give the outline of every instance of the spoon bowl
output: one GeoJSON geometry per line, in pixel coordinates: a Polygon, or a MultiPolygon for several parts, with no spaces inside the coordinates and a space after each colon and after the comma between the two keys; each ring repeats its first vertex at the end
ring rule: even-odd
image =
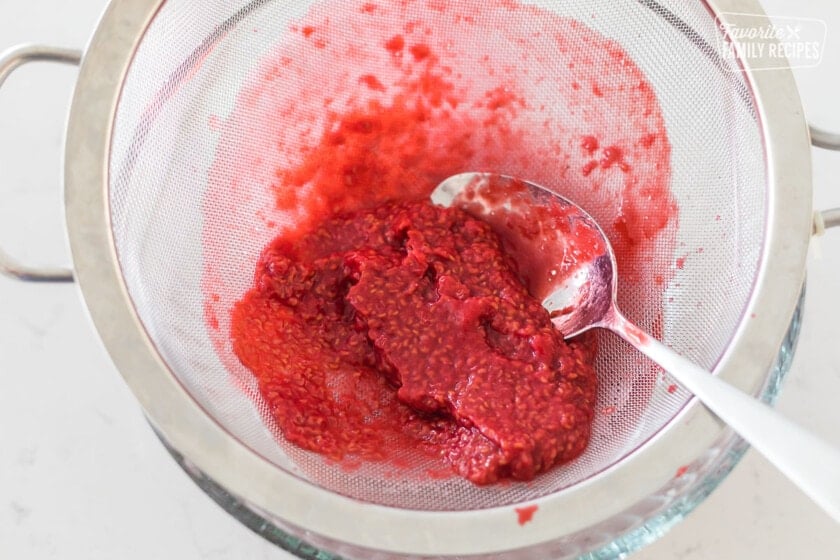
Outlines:
{"type": "Polygon", "coordinates": [[[577,205],[539,185],[508,176],[484,173],[464,173],[450,177],[438,185],[431,197],[432,202],[441,206],[456,206],[487,222],[510,243],[515,247],[517,255],[521,255],[528,246],[536,246],[543,266],[551,271],[547,274],[543,271],[526,270],[526,276],[551,276],[551,280],[529,288],[533,295],[541,299],[544,307],[550,312],[554,326],[569,339],[595,327],[606,327],[602,323],[609,315],[617,296],[617,285],[614,272],[617,268],[615,255],[606,235],[594,218],[577,205]],[[531,229],[519,227],[520,222],[533,222],[547,217],[553,220],[553,227],[542,229],[535,235],[531,229]],[[544,258],[548,254],[562,254],[563,265],[555,267],[551,259],[544,258]],[[587,240],[581,247],[569,246],[569,235],[587,240]]]}
{"type": "Polygon", "coordinates": [[[465,173],[446,178],[430,196],[433,203],[446,207],[455,206],[486,222],[512,246],[532,295],[541,299],[556,326],[568,339],[595,327],[611,330],[671,374],[673,378],[767,458],[836,521],[840,523],[840,452],[760,401],[728,384],[647,334],[623,315],[616,304],[617,288],[615,255],[607,236],[591,216],[571,201],[537,184],[508,176],[486,173],[465,173]]]}

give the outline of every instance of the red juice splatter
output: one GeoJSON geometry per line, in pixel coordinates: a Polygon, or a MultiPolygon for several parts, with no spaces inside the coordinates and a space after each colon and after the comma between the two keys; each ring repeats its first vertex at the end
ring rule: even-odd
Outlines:
{"type": "Polygon", "coordinates": [[[534,504],[535,505],[531,505],[514,509],[517,515],[517,521],[520,526],[524,526],[528,522],[532,521],[534,515],[538,510],[538,505],[534,504]]]}
{"type": "Polygon", "coordinates": [[[430,48],[424,44],[418,44],[410,47],[409,51],[413,56],[416,61],[421,61],[425,59],[430,56],[431,52],[430,48]]]}
{"type": "Polygon", "coordinates": [[[359,82],[365,85],[372,90],[381,92],[385,92],[385,87],[374,75],[369,74],[361,76],[359,82]]]}
{"type": "Polygon", "coordinates": [[[214,309],[211,305],[207,302],[204,307],[205,317],[209,328],[215,331],[219,331],[219,321],[214,309]]]}
{"type": "Polygon", "coordinates": [[[652,147],[655,142],[657,138],[657,134],[653,133],[651,134],[647,134],[643,136],[640,140],[640,146],[644,148],[648,148],[652,147]]]}
{"type": "Polygon", "coordinates": [[[521,99],[513,92],[503,86],[501,86],[489,91],[484,95],[487,97],[486,108],[494,112],[499,109],[512,106],[515,102],[520,106],[524,106],[524,101],[521,99]]]}
{"type": "Polygon", "coordinates": [[[396,54],[403,50],[405,43],[404,39],[402,35],[397,35],[385,41],[385,49],[395,54],[396,54]]]}
{"type": "Polygon", "coordinates": [[[581,147],[589,154],[593,154],[599,147],[599,143],[597,139],[593,136],[588,135],[583,137],[583,139],[581,143],[581,147]]]}
{"type": "Polygon", "coordinates": [[[603,150],[603,155],[600,161],[601,167],[606,169],[622,161],[623,156],[623,152],[619,146],[609,146],[603,150]]]}

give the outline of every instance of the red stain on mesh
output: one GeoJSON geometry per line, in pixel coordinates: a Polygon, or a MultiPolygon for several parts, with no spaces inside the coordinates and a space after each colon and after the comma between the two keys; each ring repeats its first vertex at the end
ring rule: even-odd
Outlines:
{"type": "Polygon", "coordinates": [[[597,139],[593,136],[587,136],[589,135],[583,137],[581,144],[581,147],[589,154],[593,154],[599,147],[599,143],[597,139]]]}
{"type": "Polygon", "coordinates": [[[485,105],[487,109],[494,112],[505,107],[509,107],[516,102],[519,106],[524,106],[524,101],[513,92],[503,86],[488,91],[485,95],[487,99],[485,105]]]}
{"type": "Polygon", "coordinates": [[[639,142],[640,146],[644,148],[651,148],[656,141],[658,136],[655,132],[651,134],[647,134],[642,137],[639,142]]]}
{"type": "Polygon", "coordinates": [[[405,43],[404,39],[402,35],[397,35],[389,39],[388,39],[385,45],[386,50],[390,51],[395,54],[400,52],[403,50],[405,43]]]}
{"type": "Polygon", "coordinates": [[[438,123],[441,130],[431,132],[426,124],[434,117],[431,106],[437,104],[449,88],[446,84],[438,84],[431,77],[413,85],[421,92],[429,94],[421,96],[428,104],[398,97],[391,106],[386,107],[375,101],[337,117],[316,146],[306,152],[302,162],[297,167],[278,169],[275,186],[277,206],[281,209],[296,209],[304,202],[306,224],[299,222],[297,230],[304,231],[310,226],[309,220],[317,220],[326,215],[375,205],[379,201],[402,199],[415,199],[427,196],[442,170],[457,168],[458,164],[471,156],[473,149],[469,141],[469,132],[456,120],[438,123]]]}
{"type": "Polygon", "coordinates": [[[667,392],[671,394],[675,393],[678,389],[677,385],[673,384],[670,384],[667,388],[667,392]]]}
{"type": "Polygon", "coordinates": [[[360,77],[360,83],[365,85],[372,90],[381,92],[385,92],[385,87],[374,75],[368,74],[360,77]]]}
{"type": "Polygon", "coordinates": [[[409,48],[409,51],[413,56],[416,61],[421,61],[425,59],[430,56],[431,52],[430,48],[424,44],[417,44],[409,48]]]}
{"type": "Polygon", "coordinates": [[[623,163],[623,152],[621,148],[617,146],[609,146],[603,150],[603,154],[600,161],[601,168],[609,168],[614,165],[627,165],[623,163]]]}
{"type": "Polygon", "coordinates": [[[204,307],[204,311],[207,324],[212,330],[217,331],[219,330],[219,321],[213,306],[212,307],[208,301],[204,307]]]}
{"type": "Polygon", "coordinates": [[[517,521],[520,526],[524,526],[528,522],[532,521],[534,515],[538,510],[538,505],[531,505],[523,507],[514,509],[517,515],[517,521]]]}

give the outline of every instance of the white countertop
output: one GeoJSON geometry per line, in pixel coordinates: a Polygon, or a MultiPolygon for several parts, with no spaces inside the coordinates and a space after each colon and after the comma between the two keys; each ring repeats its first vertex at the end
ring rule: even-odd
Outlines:
{"type": "MultiPolygon", "coordinates": [[[[158,442],[96,336],[75,286],[22,284],[0,277],[0,559],[106,559],[137,560],[177,558],[183,560],[283,559],[292,557],[260,539],[221,510],[190,481],[158,442]]],[[[41,65],[20,70],[0,95],[0,242],[16,255],[34,263],[70,262],[65,246],[59,185],[63,121],[75,70],[41,65]]],[[[731,475],[690,517],[653,545],[632,556],[638,560],[840,557],[840,528],[751,450],[731,475]]],[[[830,231],[810,257],[805,319],[798,350],[777,407],[784,413],[840,447],[840,343],[840,231],[830,231]]],[[[81,47],[85,44],[106,1],[0,0],[0,50],[23,41],[81,47]]],[[[766,10],[775,15],[816,17],[827,21],[826,53],[820,67],[796,71],[809,120],[840,132],[840,4],[830,0],[811,0],[807,3],[764,0],[766,10]]],[[[815,154],[815,199],[818,208],[840,207],[840,154],[816,150],[815,154]]]]}

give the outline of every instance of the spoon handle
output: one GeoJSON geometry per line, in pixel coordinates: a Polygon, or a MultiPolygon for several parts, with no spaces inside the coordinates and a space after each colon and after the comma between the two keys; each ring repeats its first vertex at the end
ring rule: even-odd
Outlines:
{"type": "Polygon", "coordinates": [[[786,418],[766,404],[726,383],[645,333],[615,310],[603,325],[620,336],[664,369],[685,388],[692,393],[710,410],[764,456],[836,521],[840,523],[840,451],[786,418]]]}

